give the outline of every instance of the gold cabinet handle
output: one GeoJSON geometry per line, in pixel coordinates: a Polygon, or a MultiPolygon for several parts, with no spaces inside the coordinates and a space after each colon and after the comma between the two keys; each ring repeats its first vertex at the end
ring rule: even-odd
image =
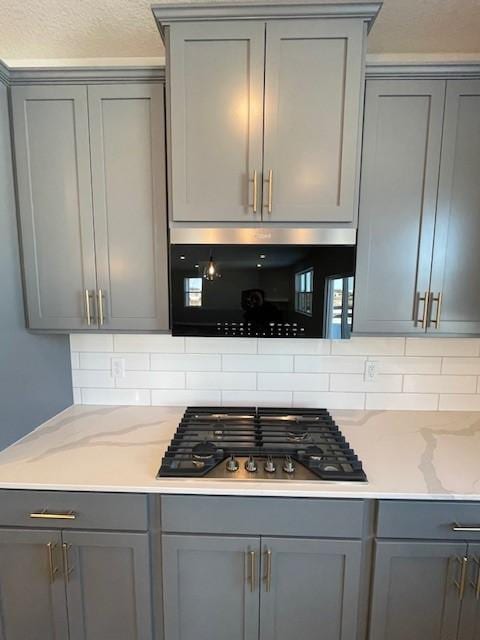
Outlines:
{"type": "Polygon", "coordinates": [[[85,289],[85,306],[87,325],[91,327],[91,319],[90,298],[90,291],[87,289],[85,289]]]}
{"type": "Polygon", "coordinates": [[[455,532],[461,532],[480,533],[480,525],[462,525],[456,522],[452,525],[452,530],[455,532]]]}
{"type": "Polygon", "coordinates": [[[254,214],[258,213],[257,212],[257,199],[258,187],[257,172],[255,169],[253,172],[253,176],[251,181],[253,184],[253,200],[252,209],[254,214]]]}
{"type": "Polygon", "coordinates": [[[267,204],[265,205],[269,214],[273,213],[272,212],[272,205],[273,183],[273,171],[271,168],[268,172],[267,183],[268,183],[267,200],[267,204]]]}
{"type": "Polygon", "coordinates": [[[428,313],[429,307],[429,292],[426,290],[423,296],[420,295],[420,292],[416,292],[414,307],[414,311],[413,316],[414,326],[418,326],[418,323],[420,323],[421,328],[426,328],[427,324],[428,313]],[[418,317],[420,302],[423,302],[423,311],[422,318],[419,319],[418,317]]]}
{"type": "Polygon", "coordinates": [[[252,593],[255,589],[256,581],[256,555],[255,551],[246,551],[245,558],[247,566],[247,581],[250,585],[250,590],[252,593]]]}
{"type": "Polygon", "coordinates": [[[69,576],[73,573],[74,568],[70,566],[69,561],[69,557],[68,553],[70,548],[71,548],[71,544],[63,543],[62,546],[63,560],[64,570],[64,574],[67,581],[69,580],[69,576]]]}
{"type": "Polygon", "coordinates": [[[58,569],[55,565],[53,554],[57,544],[47,543],[48,562],[49,574],[50,582],[53,583],[55,579],[55,575],[58,573],[58,569]]]}
{"type": "Polygon", "coordinates": [[[103,297],[103,293],[102,289],[98,289],[97,295],[98,301],[98,318],[99,326],[103,326],[104,322],[104,318],[103,297]]]}
{"type": "Polygon", "coordinates": [[[470,582],[470,584],[474,590],[476,601],[480,600],[480,562],[479,558],[475,557],[474,556],[473,561],[477,568],[476,576],[475,580],[470,582]]]}
{"type": "Polygon", "coordinates": [[[66,513],[51,513],[46,510],[42,510],[38,512],[33,512],[29,514],[29,517],[33,519],[46,519],[75,520],[77,516],[75,512],[71,511],[66,513]]]}
{"type": "Polygon", "coordinates": [[[269,592],[271,588],[272,563],[272,552],[269,548],[265,552],[265,561],[266,569],[264,577],[265,587],[265,592],[269,592]]]}
{"type": "Polygon", "coordinates": [[[432,294],[431,301],[431,307],[433,307],[433,303],[436,303],[436,312],[435,319],[432,319],[431,322],[434,325],[435,329],[438,329],[440,325],[440,316],[441,312],[442,300],[443,297],[441,292],[439,292],[436,296],[432,294]]]}
{"type": "Polygon", "coordinates": [[[454,580],[453,583],[458,591],[458,596],[460,601],[462,601],[464,596],[467,571],[468,563],[469,558],[465,556],[460,558],[456,556],[455,560],[459,563],[460,567],[460,575],[458,580],[454,580]]]}

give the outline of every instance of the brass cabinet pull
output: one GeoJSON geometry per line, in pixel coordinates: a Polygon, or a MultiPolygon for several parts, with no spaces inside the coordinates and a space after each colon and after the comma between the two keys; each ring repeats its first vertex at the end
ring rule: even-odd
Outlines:
{"type": "Polygon", "coordinates": [[[273,183],[273,171],[271,168],[268,172],[268,176],[267,180],[268,184],[268,189],[267,204],[265,205],[269,214],[273,213],[272,212],[272,205],[273,183]]]}
{"type": "Polygon", "coordinates": [[[459,563],[460,567],[460,573],[459,580],[454,580],[453,583],[458,591],[458,596],[460,601],[463,600],[465,589],[465,585],[467,572],[468,562],[468,557],[465,556],[461,558],[455,556],[455,560],[459,563]]]}
{"type": "Polygon", "coordinates": [[[255,169],[253,172],[253,177],[251,181],[253,184],[253,206],[252,204],[253,213],[256,214],[257,212],[257,195],[258,189],[257,172],[255,169]]]}
{"type": "Polygon", "coordinates": [[[55,579],[55,576],[58,572],[58,568],[55,566],[53,554],[57,544],[47,543],[48,562],[49,574],[50,582],[53,583],[55,579]]]}
{"type": "Polygon", "coordinates": [[[269,548],[265,551],[265,555],[266,569],[264,578],[265,584],[265,592],[269,592],[271,588],[271,584],[272,562],[272,552],[269,548]]]}
{"type": "Polygon", "coordinates": [[[476,557],[474,557],[473,560],[474,563],[477,567],[476,578],[475,580],[470,582],[470,584],[474,590],[476,600],[480,600],[480,560],[476,557]]]}
{"type": "Polygon", "coordinates": [[[452,525],[452,530],[455,532],[461,532],[480,533],[480,525],[462,525],[456,522],[452,525]]]}
{"type": "Polygon", "coordinates": [[[72,511],[65,513],[51,513],[46,510],[43,510],[38,512],[33,512],[29,514],[29,517],[33,519],[46,519],[75,520],[77,515],[72,511]]]}
{"type": "Polygon", "coordinates": [[[436,312],[435,319],[432,319],[431,322],[434,325],[435,329],[438,329],[440,325],[440,319],[442,300],[443,297],[441,292],[439,292],[436,296],[432,294],[431,301],[431,307],[433,307],[433,303],[436,303],[436,312]]]}
{"type": "Polygon", "coordinates": [[[90,291],[87,289],[85,289],[85,305],[86,315],[87,325],[91,327],[91,319],[90,298],[90,291]]]}
{"type": "Polygon", "coordinates": [[[428,313],[429,307],[429,292],[427,290],[422,297],[419,292],[416,292],[413,317],[414,322],[414,326],[418,326],[418,323],[420,323],[421,328],[426,328],[427,324],[428,313]],[[422,317],[420,320],[418,317],[420,302],[424,304],[422,317]]]}
{"type": "Polygon", "coordinates": [[[250,584],[250,590],[252,593],[255,589],[256,581],[256,555],[255,551],[248,551],[245,556],[247,567],[247,580],[250,584]]]}
{"type": "Polygon", "coordinates": [[[69,558],[68,554],[70,547],[71,549],[71,544],[63,543],[62,546],[63,558],[64,570],[64,574],[67,581],[69,580],[69,577],[73,571],[73,567],[70,567],[69,562],[69,558]]]}
{"type": "Polygon", "coordinates": [[[104,323],[104,319],[103,298],[103,293],[102,289],[98,289],[97,295],[98,301],[98,321],[101,327],[104,323]]]}

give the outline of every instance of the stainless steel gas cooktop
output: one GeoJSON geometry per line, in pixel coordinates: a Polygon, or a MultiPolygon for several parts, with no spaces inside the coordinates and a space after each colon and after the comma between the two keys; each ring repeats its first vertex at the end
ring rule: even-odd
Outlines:
{"type": "Polygon", "coordinates": [[[201,407],[188,407],[164,456],[157,477],[201,477],[243,480],[297,480],[367,481],[362,465],[326,409],[290,409],[237,407],[231,408],[201,407]]]}

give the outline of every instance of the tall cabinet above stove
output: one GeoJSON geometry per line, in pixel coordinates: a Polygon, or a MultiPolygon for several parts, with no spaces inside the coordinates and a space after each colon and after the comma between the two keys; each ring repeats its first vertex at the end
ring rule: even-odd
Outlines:
{"type": "Polygon", "coordinates": [[[297,2],[284,4],[223,3],[219,5],[200,3],[182,5],[167,3],[152,7],[167,49],[167,95],[170,217],[173,223],[332,223],[343,226],[355,226],[359,148],[362,116],[364,58],[366,34],[381,5],[377,2],[355,2],[344,3],[297,2]]]}

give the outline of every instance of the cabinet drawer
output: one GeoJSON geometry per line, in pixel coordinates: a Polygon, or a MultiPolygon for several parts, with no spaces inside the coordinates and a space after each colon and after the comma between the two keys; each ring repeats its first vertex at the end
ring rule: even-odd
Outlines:
{"type": "Polygon", "coordinates": [[[364,518],[364,502],[360,500],[340,500],[289,498],[261,498],[184,496],[164,496],[161,500],[162,528],[163,532],[237,534],[252,535],[272,535],[353,538],[362,538],[364,518]]]}
{"type": "Polygon", "coordinates": [[[444,501],[440,502],[402,501],[392,501],[380,501],[379,506],[377,526],[377,537],[390,538],[403,538],[407,539],[422,538],[452,540],[480,540],[480,502],[455,502],[444,501]]]}
{"type": "Polygon", "coordinates": [[[147,499],[145,495],[72,492],[5,490],[0,490],[0,526],[14,526],[42,528],[128,530],[146,530],[148,525],[147,508],[147,499]]]}

